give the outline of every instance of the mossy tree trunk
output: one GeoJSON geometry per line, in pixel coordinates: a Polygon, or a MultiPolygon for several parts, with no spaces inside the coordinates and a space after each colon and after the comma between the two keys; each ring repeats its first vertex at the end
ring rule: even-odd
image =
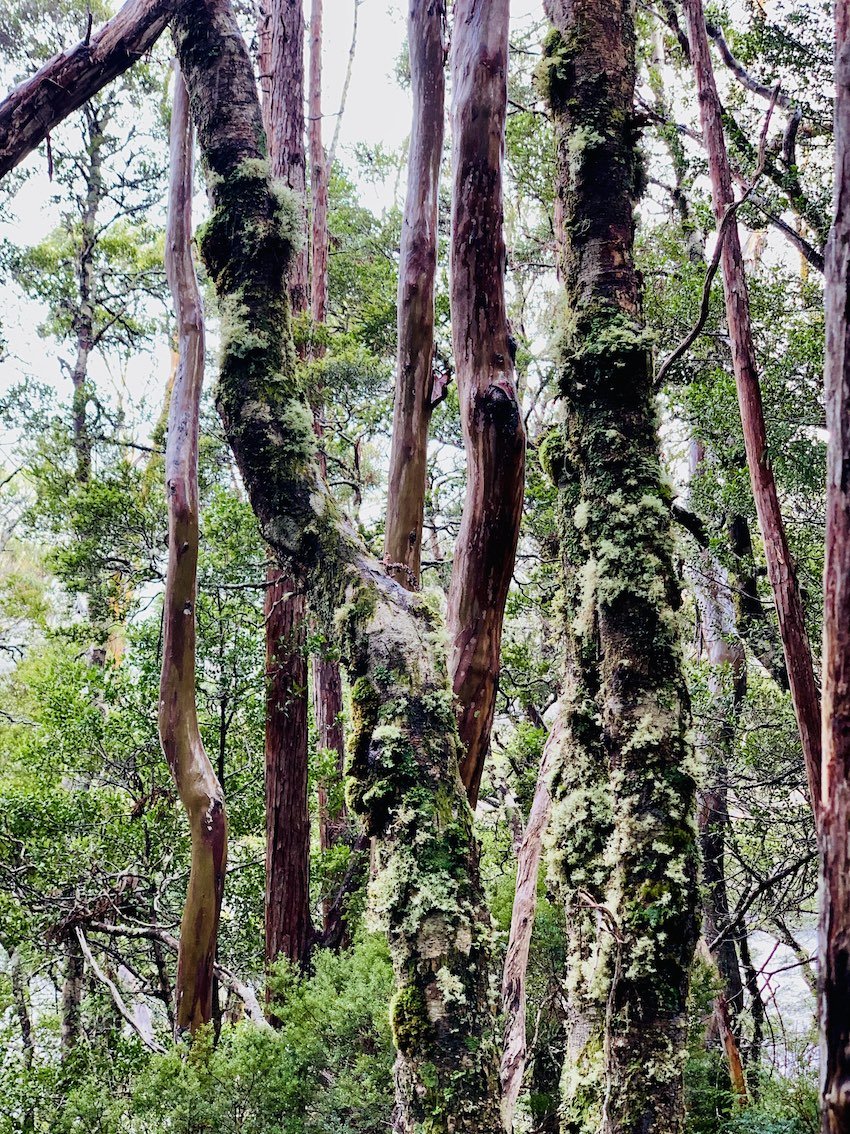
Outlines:
{"type": "Polygon", "coordinates": [[[821,840],[820,996],[822,1121],[824,1134],[846,1134],[850,1129],[850,874],[847,867],[850,856],[850,339],[847,316],[850,287],[850,3],[839,0],[835,8],[836,45],[835,106],[835,215],[825,260],[826,343],[825,366],[826,411],[829,434],[827,466],[827,511],[823,659],[823,738],[824,744],[823,817],[821,840]]]}
{"type": "Polygon", "coordinates": [[[619,1134],[680,1134],[684,1122],[682,1074],[689,969],[696,940],[696,840],[689,704],[682,673],[677,614],[680,598],[672,556],[669,493],[661,469],[649,339],[642,320],[638,276],[633,263],[633,205],[639,190],[638,124],[634,113],[635,35],[631,5],[623,0],[547,0],[546,9],[555,27],[546,41],[539,76],[553,112],[557,142],[557,199],[566,305],[561,384],[567,423],[548,448],[561,487],[562,524],[573,566],[570,620],[572,730],[580,735],[579,760],[589,761],[595,777],[583,774],[578,798],[559,787],[556,846],[569,890],[595,919],[597,963],[592,986],[575,973],[575,999],[588,1005],[583,1075],[566,1068],[565,1128],[619,1134]],[[586,882],[575,871],[586,869],[574,843],[588,838],[586,811],[599,813],[589,826],[593,841],[605,836],[604,856],[591,856],[601,867],[586,882]]]}
{"type": "Polygon", "coordinates": [[[444,129],[446,0],[408,0],[408,37],[411,85],[414,103],[408,162],[408,178],[401,236],[398,294],[398,347],[384,551],[389,570],[404,587],[415,590],[419,584],[427,467],[428,433],[432,410],[435,309],[434,296],[437,264],[439,181],[444,129]]]}
{"type": "Polygon", "coordinates": [[[389,579],[380,564],[367,558],[337,512],[319,475],[311,417],[294,364],[285,281],[295,214],[288,190],[273,181],[263,151],[263,132],[253,73],[228,0],[192,0],[174,20],[175,43],[189,89],[212,194],[212,215],[201,236],[201,250],[217,292],[223,324],[217,404],[264,535],[288,570],[297,566],[309,578],[315,612],[339,628],[352,687],[354,725],[349,754],[351,803],[379,842],[379,870],[372,899],[385,922],[398,983],[391,1014],[396,1047],[399,1124],[403,1130],[490,1131],[498,1128],[498,1073],[489,972],[489,916],[480,883],[471,814],[458,774],[459,742],[435,618],[420,599],[389,579]]]}
{"type": "Polygon", "coordinates": [[[449,667],[458,707],[459,732],[465,749],[460,771],[474,808],[490,741],[500,666],[500,647],[505,606],[514,565],[524,492],[525,433],[514,373],[515,346],[510,336],[505,301],[506,253],[503,232],[502,173],[507,95],[509,0],[460,0],[455,4],[451,54],[452,94],[452,205],[451,284],[452,337],[467,468],[467,486],[448,599],[448,626],[451,641],[449,667]]]}

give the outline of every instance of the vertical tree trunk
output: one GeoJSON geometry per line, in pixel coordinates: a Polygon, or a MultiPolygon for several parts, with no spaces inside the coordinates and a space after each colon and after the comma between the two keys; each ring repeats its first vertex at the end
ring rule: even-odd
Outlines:
{"type": "Polygon", "coordinates": [[[307,688],[307,663],[303,647],[306,610],[305,596],[285,589],[293,584],[273,568],[274,582],[266,590],[265,608],[267,684],[266,727],[266,844],[265,953],[267,964],[280,954],[306,968],[314,938],[310,904],[310,821],[308,801],[307,688]]]}
{"type": "Polygon", "coordinates": [[[823,820],[821,836],[820,1013],[822,1119],[824,1134],[846,1134],[850,1129],[850,870],[850,603],[850,335],[848,331],[848,305],[850,301],[850,2],[838,0],[835,7],[836,55],[834,130],[835,142],[835,214],[825,258],[826,345],[825,386],[828,433],[826,557],[825,565],[823,661],[823,820]]]}
{"type": "Polygon", "coordinates": [[[538,878],[543,842],[552,808],[550,781],[555,751],[563,742],[563,726],[559,717],[553,725],[543,751],[531,808],[518,856],[516,886],[502,980],[502,1008],[505,1018],[505,1036],[501,1067],[502,1103],[502,1122],[506,1131],[512,1131],[515,1110],[526,1066],[526,974],[536,911],[538,878]]]}
{"type": "Polygon", "coordinates": [[[676,610],[680,603],[670,528],[670,500],[661,469],[649,338],[642,320],[638,274],[633,263],[633,204],[639,188],[638,128],[633,107],[636,66],[632,5],[624,0],[547,0],[546,10],[556,27],[546,40],[539,78],[553,110],[557,145],[557,194],[563,243],[562,270],[569,310],[561,379],[567,422],[549,445],[551,463],[560,466],[562,530],[570,543],[579,542],[578,603],[568,614],[585,677],[582,715],[573,715],[592,749],[600,742],[609,768],[608,788],[578,785],[578,793],[558,798],[557,850],[572,874],[566,879],[597,918],[597,948],[610,958],[596,968],[597,986],[576,993],[590,1008],[580,1064],[565,1067],[565,1130],[599,1129],[605,1134],[681,1134],[684,1122],[682,1073],[689,971],[696,939],[696,842],[689,704],[682,671],[676,610]],[[586,837],[586,812],[610,808],[610,830],[601,870],[582,884],[576,842],[586,837]]]}
{"type": "Polygon", "coordinates": [[[176,76],[171,128],[171,175],[166,243],[166,268],[177,316],[180,359],[172,393],[165,460],[169,520],[168,565],[164,607],[164,635],[159,714],[160,740],[189,819],[192,851],[190,877],[181,927],[176,988],[176,1029],[194,1031],[212,1018],[213,975],[227,851],[227,824],[222,790],[202,743],[198,727],[195,688],[196,595],[199,531],[197,467],[200,401],[204,361],[204,320],[191,251],[192,152],[193,141],[186,90],[179,71],[176,76]]]}
{"type": "MultiPolygon", "coordinates": [[[[768,572],[775,601],[793,704],[798,722],[811,801],[817,819],[820,808],[820,764],[821,758],[820,707],[802,601],[788,544],[769,455],[761,395],[751,329],[748,293],[737,225],[733,220],[726,230],[721,258],[728,331],[751,484],[765,549],[768,572]]],[[[722,113],[714,77],[701,0],[684,0],[693,67],[699,98],[700,114],[712,185],[714,211],[719,225],[734,199],[731,176],[722,125],[722,113]]]]}
{"type": "MultiPolygon", "coordinates": [[[[265,959],[268,965],[282,952],[289,960],[306,967],[314,938],[309,885],[310,821],[309,815],[306,632],[306,606],[303,581],[283,574],[276,565],[269,565],[265,603],[266,671],[265,789],[266,805],[265,959]]],[[[302,230],[305,226],[306,169],[304,107],[304,20],[301,0],[265,0],[260,22],[260,66],[264,121],[272,175],[290,187],[302,230]]],[[[292,312],[298,316],[308,307],[308,263],[306,238],[291,265],[288,285],[292,312]]]]}
{"type": "Polygon", "coordinates": [[[467,487],[460,531],[456,545],[448,603],[450,646],[449,672],[459,707],[459,730],[465,751],[460,774],[474,808],[489,747],[500,665],[500,647],[505,604],[513,570],[523,502],[525,450],[525,435],[515,382],[513,356],[515,349],[509,331],[505,301],[506,253],[503,234],[502,172],[507,91],[509,0],[492,0],[488,4],[459,0],[455,8],[451,54],[453,166],[451,267],[452,336],[467,465],[467,487]]]}
{"type": "Polygon", "coordinates": [[[327,225],[328,199],[328,170],[322,139],[322,36],[323,0],[312,0],[309,35],[310,39],[308,107],[308,124],[312,218],[311,314],[315,323],[324,323],[327,309],[328,234],[327,225]]]}
{"type": "Polygon", "coordinates": [[[434,331],[434,293],[437,262],[439,179],[443,145],[445,77],[445,0],[408,0],[408,38],[413,108],[413,119],[408,160],[408,177],[401,236],[398,293],[398,348],[384,553],[389,573],[410,590],[419,585],[427,464],[428,429],[432,412],[434,331]]]}
{"type": "Polygon", "coordinates": [[[63,941],[64,962],[61,1001],[61,1029],[60,1034],[62,1057],[64,1062],[78,1045],[81,1029],[84,973],[85,969],[83,955],[74,932],[70,931],[63,941]]]}

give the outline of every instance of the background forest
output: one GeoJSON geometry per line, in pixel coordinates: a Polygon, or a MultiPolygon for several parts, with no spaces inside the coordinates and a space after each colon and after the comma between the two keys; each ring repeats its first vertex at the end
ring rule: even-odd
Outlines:
{"type": "MultiPolygon", "coordinates": [[[[395,1052],[416,1046],[416,1016],[400,1012],[392,904],[374,798],[366,806],[348,772],[372,706],[348,662],[342,625],[305,606],[302,583],[273,564],[213,396],[219,348],[232,335],[211,268],[195,257],[207,326],[206,381],[200,409],[196,697],[199,732],[227,805],[228,849],[208,1022],[175,1018],[178,942],[191,861],[191,830],[158,735],[169,544],[165,452],[179,338],[165,268],[175,50],[167,35],[51,132],[47,144],[0,182],[0,355],[3,444],[0,484],[0,1132],[332,1134],[393,1129],[395,1052]],[[38,191],[58,223],[32,237],[27,196],[38,191]]],[[[696,756],[700,934],[690,971],[684,1080],[688,1133],[806,1134],[819,1129],[815,1006],[818,852],[810,789],[739,414],[729,326],[715,258],[716,224],[685,12],[664,0],[636,6],[636,262],[655,372],[666,508],[672,516],[672,571],[683,597],[671,630],[683,660],[696,756]],[[699,326],[688,350],[673,352],[699,326]]],[[[526,459],[518,543],[492,669],[494,714],[469,791],[492,941],[483,978],[493,998],[507,976],[496,1044],[519,1052],[508,1122],[518,1131],[596,1130],[581,1114],[583,1081],[568,1028],[582,956],[564,883],[562,824],[586,822],[587,797],[562,791],[550,825],[553,744],[564,685],[564,624],[571,621],[562,482],[564,272],[557,248],[566,200],[557,185],[600,139],[586,123],[558,142],[557,46],[545,12],[528,5],[511,23],[504,161],[505,298],[526,459]]],[[[408,172],[428,124],[399,149],[338,141],[352,70],[391,72],[416,111],[417,47],[391,59],[358,29],[358,13],[386,0],[325,0],[324,21],[353,28],[351,50],[323,56],[343,105],[323,101],[321,3],[314,0],[303,30],[301,186],[309,206],[289,279],[296,379],[314,414],[319,461],[330,493],[357,539],[406,589],[419,589],[441,643],[468,476],[451,287],[452,135],[439,108],[433,353],[419,566],[392,546],[394,389],[399,368],[399,267],[408,172]]],[[[769,455],[817,673],[819,669],[825,529],[824,250],[832,213],[832,8],[820,0],[751,0],[705,7],[737,210],[769,455]]],[[[102,0],[8,0],[0,12],[0,68],[9,87],[113,14],[102,0]]],[[[269,12],[241,2],[236,13],[256,68],[274,163],[269,12]]],[[[207,242],[216,175],[199,161],[191,201],[207,242]]],[[[599,912],[592,852],[587,851],[582,907],[599,912]]],[[[444,967],[446,1002],[470,995],[444,967]]]]}

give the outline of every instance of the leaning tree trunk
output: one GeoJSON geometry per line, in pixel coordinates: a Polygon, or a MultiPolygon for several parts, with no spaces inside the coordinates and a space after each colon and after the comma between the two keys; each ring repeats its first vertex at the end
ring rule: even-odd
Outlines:
{"type": "MultiPolygon", "coordinates": [[[[734,219],[726,227],[721,256],[727,322],[742,425],[753,496],[763,538],[769,578],[774,596],[790,687],[801,740],[812,807],[817,821],[820,809],[820,765],[821,759],[820,706],[801,596],[786,535],[773,471],[771,466],[750,319],[748,291],[737,225],[734,219]]],[[[697,86],[703,134],[708,159],[715,216],[720,226],[734,198],[730,167],[723,133],[722,112],[714,77],[701,0],[684,0],[693,68],[697,86]]]]}
{"type": "Polygon", "coordinates": [[[546,42],[539,75],[553,112],[557,144],[557,199],[563,241],[562,272],[569,311],[562,358],[561,388],[567,423],[549,450],[562,482],[562,526],[580,545],[579,604],[569,614],[584,666],[595,656],[595,718],[609,766],[609,799],[581,796],[561,803],[557,832],[567,864],[574,862],[573,825],[581,835],[587,823],[578,806],[610,810],[606,892],[585,894],[599,916],[597,936],[609,957],[604,993],[590,989],[584,996],[598,1006],[589,1019],[598,1033],[585,1037],[585,1077],[565,1068],[567,1130],[599,1129],[606,1134],[680,1134],[684,1122],[682,1072],[689,970],[696,939],[696,842],[689,704],[682,671],[676,610],[680,604],[670,527],[670,502],[661,467],[651,361],[651,338],[643,324],[638,276],[633,263],[633,209],[639,177],[638,126],[634,110],[635,34],[631,4],[624,0],[547,0],[546,9],[555,26],[546,42]]]}
{"type": "Polygon", "coordinates": [[[177,71],[171,125],[171,177],[166,242],[166,268],[177,314],[179,362],[172,393],[165,460],[169,521],[168,562],[164,609],[164,635],[159,714],[160,740],[189,819],[191,838],[191,871],[181,927],[176,988],[176,1029],[193,1031],[211,1020],[214,967],[226,863],[227,824],[222,790],[202,743],[198,726],[195,688],[196,596],[199,537],[198,460],[199,414],[204,362],[204,317],[191,254],[192,149],[193,143],[188,100],[182,76],[177,71]]]}
{"type": "Polygon", "coordinates": [[[408,37],[413,114],[408,160],[408,179],[401,234],[398,294],[398,347],[384,552],[389,572],[407,589],[416,589],[419,584],[427,467],[428,433],[432,409],[434,334],[434,296],[437,261],[439,181],[443,145],[445,76],[445,0],[409,0],[408,37]]]}
{"type": "Polygon", "coordinates": [[[489,984],[489,915],[479,877],[471,813],[457,773],[459,745],[447,679],[439,657],[434,617],[417,597],[397,585],[364,551],[342,520],[320,479],[310,412],[300,393],[291,340],[285,278],[295,217],[289,193],[271,180],[262,152],[262,127],[251,67],[228,0],[191,0],[174,21],[175,38],[210,176],[213,212],[203,234],[202,251],[224,315],[217,404],[263,533],[287,570],[297,566],[309,580],[316,614],[339,625],[352,688],[351,801],[380,845],[375,901],[386,926],[398,987],[390,1010],[397,1056],[397,1097],[401,1129],[412,1131],[427,1124],[434,1134],[496,1130],[498,1122],[498,1070],[489,984]]]}
{"type": "MultiPolygon", "coordinates": [[[[281,954],[302,967],[308,966],[314,935],[310,903],[310,824],[308,782],[308,747],[306,605],[303,581],[270,564],[265,599],[266,675],[265,783],[266,807],[265,955],[267,965],[281,954]]],[[[263,113],[272,175],[286,183],[293,193],[302,232],[305,227],[306,160],[304,137],[304,24],[301,0],[265,0],[259,31],[261,87],[263,91],[263,113]]],[[[306,311],[308,300],[307,244],[293,257],[288,284],[292,311],[297,315],[306,311]]]]}
{"type": "Polygon", "coordinates": [[[850,874],[847,869],[850,858],[850,340],[847,317],[850,288],[850,2],[838,0],[835,10],[836,45],[835,104],[835,215],[825,257],[826,342],[825,383],[828,439],[825,586],[823,654],[823,817],[821,834],[820,1013],[822,1119],[824,1134],[847,1134],[850,1129],[850,874]]]}
{"type": "Polygon", "coordinates": [[[506,599],[512,575],[523,503],[525,438],[514,373],[515,346],[510,335],[505,302],[506,253],[503,234],[502,173],[507,92],[509,0],[492,0],[488,4],[459,0],[455,7],[451,54],[453,167],[451,265],[452,336],[467,465],[467,485],[461,526],[456,546],[448,601],[449,667],[458,707],[459,732],[465,749],[460,772],[474,808],[489,747],[500,664],[500,646],[506,599]]]}

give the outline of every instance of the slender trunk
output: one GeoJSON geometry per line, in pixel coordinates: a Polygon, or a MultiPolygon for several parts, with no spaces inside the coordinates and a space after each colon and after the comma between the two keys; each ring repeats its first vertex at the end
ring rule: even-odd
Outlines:
{"type": "Polygon", "coordinates": [[[61,999],[61,1028],[60,1035],[62,1058],[64,1062],[76,1047],[80,1039],[82,1020],[82,1004],[85,968],[83,955],[75,935],[71,930],[63,941],[64,963],[61,999]]]}
{"type": "Polygon", "coordinates": [[[473,808],[477,800],[484,763],[488,754],[500,665],[500,647],[505,604],[513,570],[523,502],[525,451],[525,432],[515,384],[512,344],[505,305],[506,253],[503,234],[502,173],[507,92],[509,0],[493,0],[488,4],[458,0],[455,9],[451,54],[453,166],[451,268],[452,336],[467,465],[467,487],[448,600],[449,671],[458,705],[459,730],[464,749],[461,776],[473,808]]]}
{"type": "Polygon", "coordinates": [[[307,687],[307,664],[304,646],[306,605],[303,593],[293,593],[294,582],[273,567],[265,601],[267,688],[265,747],[266,755],[266,838],[265,951],[267,964],[281,954],[306,969],[314,937],[310,905],[309,869],[310,823],[308,802],[307,687]]]}
{"type": "Polygon", "coordinates": [[[579,594],[568,635],[577,639],[586,696],[595,687],[595,715],[583,700],[584,717],[575,717],[592,749],[600,741],[610,774],[598,794],[558,795],[558,847],[572,874],[568,880],[597,918],[597,949],[609,956],[597,973],[606,979],[578,994],[590,1008],[580,1063],[565,1067],[565,1130],[599,1129],[604,1134],[680,1134],[684,1124],[682,1075],[689,970],[696,941],[697,863],[689,704],[682,670],[676,612],[680,602],[670,527],[670,504],[660,462],[649,337],[642,320],[639,280],[633,261],[634,203],[639,179],[634,94],[636,67],[632,5],[623,0],[547,0],[546,9],[555,26],[544,46],[539,78],[553,110],[557,147],[557,200],[563,251],[561,267],[570,313],[563,346],[561,384],[567,419],[548,447],[562,485],[561,526],[567,540],[580,545],[579,594]],[[600,874],[581,886],[575,843],[588,826],[584,810],[610,807],[610,834],[600,874]]]}
{"type": "Polygon", "coordinates": [[[337,112],[333,135],[327,158],[328,169],[332,170],[336,154],[351,82],[356,51],[359,15],[359,8],[363,0],[354,0],[353,7],[353,19],[351,39],[344,80],[340,98],[339,108],[337,112]]]}
{"type": "Polygon", "coordinates": [[[297,565],[309,583],[312,606],[327,625],[335,618],[352,687],[353,726],[350,751],[349,799],[379,843],[378,911],[386,927],[398,988],[390,1010],[397,1055],[397,1099],[401,1128],[411,1131],[427,1123],[434,1134],[469,1134],[498,1128],[498,1068],[489,985],[489,916],[480,878],[470,810],[457,775],[459,742],[452,714],[450,689],[434,642],[435,620],[418,597],[397,586],[364,550],[331,501],[318,467],[310,412],[301,395],[288,328],[288,299],[284,283],[293,227],[288,202],[274,187],[262,154],[262,126],[251,67],[228,0],[188,0],[172,26],[212,184],[212,212],[202,238],[202,252],[227,320],[221,348],[217,405],[263,534],[288,570],[297,565]]]}
{"type": "Polygon", "coordinates": [[[826,344],[825,387],[828,431],[826,557],[825,561],[823,663],[823,741],[824,745],[820,941],[820,1013],[822,1121],[825,1134],[846,1134],[850,1129],[850,840],[850,337],[846,323],[850,291],[850,2],[837,0],[835,11],[836,48],[835,103],[835,214],[825,259],[826,344]]]}
{"type": "Polygon", "coordinates": [[[15,87],[0,104],[0,179],[11,170],[45,139],[53,128],[115,78],[127,70],[148,51],[165,28],[182,0],[128,0],[115,16],[104,24],[97,33],[87,37],[76,46],[51,58],[32,76],[15,87]]]}
{"type": "MultiPolygon", "coordinates": [[[[314,939],[309,887],[310,824],[308,786],[308,733],[306,639],[306,605],[302,579],[284,574],[274,563],[268,570],[265,604],[266,682],[265,778],[266,806],[265,959],[268,965],[281,953],[296,964],[306,968],[314,939]]],[[[304,20],[301,0],[265,0],[260,26],[260,66],[264,121],[272,176],[280,179],[293,191],[293,204],[299,212],[299,227],[305,228],[306,159],[304,133],[304,20]]],[[[291,308],[296,316],[306,311],[309,298],[307,242],[293,258],[288,282],[291,308]]]]}
{"type": "Polygon", "coordinates": [[[328,202],[328,169],[322,139],[322,34],[323,0],[312,0],[309,34],[310,38],[308,106],[308,126],[312,220],[311,314],[315,323],[324,323],[327,308],[328,236],[327,224],[328,202]]]}
{"type": "MultiPolygon", "coordinates": [[[[728,802],[728,766],[734,748],[737,713],[746,688],[746,656],[736,629],[729,579],[724,569],[709,549],[702,549],[692,579],[692,586],[699,611],[709,666],[708,684],[711,698],[705,724],[697,738],[697,748],[702,750],[704,770],[698,797],[698,828],[702,861],[703,899],[703,933],[724,985],[723,1005],[716,1004],[715,1020],[719,1023],[729,1017],[732,1027],[743,1009],[743,987],[733,935],[729,934],[729,909],[725,868],[726,831],[729,823],[728,802]]],[[[697,474],[705,456],[701,446],[692,441],[690,457],[692,479],[697,474]]]]}
{"type": "Polygon", "coordinates": [[[168,563],[165,599],[163,656],[160,691],[159,728],[161,743],[189,820],[191,836],[191,869],[181,928],[176,987],[176,1026],[178,1031],[195,1030],[212,1019],[213,976],[227,852],[227,824],[222,790],[202,743],[198,727],[195,686],[196,599],[199,520],[197,465],[200,403],[204,362],[204,319],[191,252],[192,151],[193,141],[188,100],[182,76],[177,71],[171,125],[171,177],[166,246],[166,268],[177,317],[180,361],[172,393],[165,460],[169,520],[168,563]]]}
{"type": "Polygon", "coordinates": [[[538,876],[544,838],[552,807],[552,800],[549,781],[555,760],[553,753],[563,741],[563,728],[560,717],[553,726],[543,751],[530,813],[518,855],[516,887],[502,981],[502,1008],[505,1018],[505,1035],[501,1069],[502,1097],[502,1121],[506,1131],[512,1131],[515,1108],[525,1071],[526,1057],[526,975],[537,902],[538,876]]]}
{"type": "Polygon", "coordinates": [[[434,332],[434,296],[437,261],[439,181],[443,145],[445,78],[445,0],[409,0],[408,37],[413,108],[413,121],[408,159],[408,179],[401,234],[398,293],[398,347],[384,553],[389,572],[408,590],[419,586],[427,465],[428,430],[432,411],[434,332]]]}
{"type": "MultiPolygon", "coordinates": [[[[761,395],[750,321],[748,291],[737,225],[733,219],[726,232],[721,255],[727,323],[752,490],[761,529],[770,582],[774,594],[787,671],[800,734],[812,807],[817,820],[820,809],[821,786],[820,779],[821,748],[819,699],[801,596],[786,536],[774,475],[770,462],[761,395]]],[[[734,198],[730,168],[723,132],[722,113],[714,77],[701,0],[684,0],[693,66],[698,92],[703,134],[708,157],[715,216],[719,226],[734,198]]]]}

